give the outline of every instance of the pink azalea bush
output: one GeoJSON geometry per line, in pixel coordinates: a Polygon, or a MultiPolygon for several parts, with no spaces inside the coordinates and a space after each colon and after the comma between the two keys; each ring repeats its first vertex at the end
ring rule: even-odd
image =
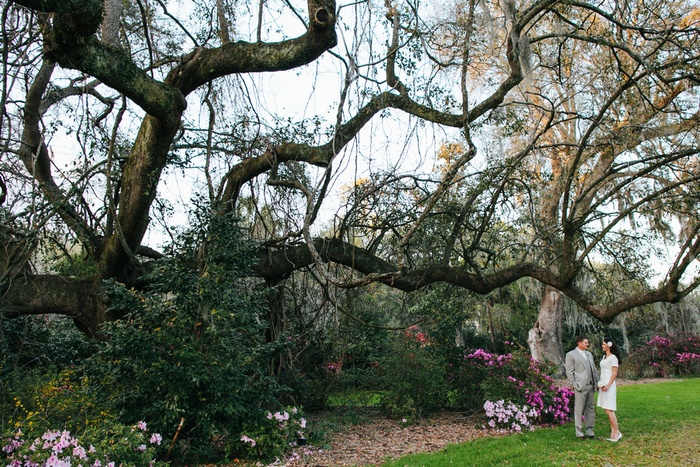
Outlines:
{"type": "Polygon", "coordinates": [[[530,428],[535,425],[554,424],[562,424],[571,420],[573,409],[573,393],[570,388],[559,386],[551,376],[554,368],[531,358],[526,352],[516,351],[506,354],[495,354],[482,349],[464,351],[452,364],[451,382],[454,388],[453,395],[458,405],[464,408],[481,408],[485,410],[489,426],[502,430],[518,431],[530,428]]]}
{"type": "Polygon", "coordinates": [[[631,354],[622,367],[625,377],[636,378],[694,376],[700,376],[700,337],[689,335],[674,335],[666,337],[656,335],[648,340],[645,344],[631,354]]]}
{"type": "Polygon", "coordinates": [[[484,403],[483,407],[487,420],[487,426],[498,431],[519,432],[526,430],[534,430],[535,426],[543,424],[544,420],[557,424],[564,424],[571,420],[571,403],[573,399],[573,391],[567,387],[553,387],[554,394],[549,395],[539,389],[531,392],[526,390],[526,397],[527,403],[519,406],[511,401],[500,400],[495,402],[488,400],[484,403]]]}
{"type": "Polygon", "coordinates": [[[6,467],[95,467],[146,466],[152,467],[168,465],[156,460],[156,450],[162,441],[162,435],[153,432],[149,437],[146,431],[146,423],[142,421],[136,425],[121,431],[115,436],[108,436],[97,447],[92,444],[83,445],[80,440],[68,431],[49,430],[33,440],[25,439],[24,433],[19,429],[13,436],[6,439],[1,452],[6,458],[6,467]]]}

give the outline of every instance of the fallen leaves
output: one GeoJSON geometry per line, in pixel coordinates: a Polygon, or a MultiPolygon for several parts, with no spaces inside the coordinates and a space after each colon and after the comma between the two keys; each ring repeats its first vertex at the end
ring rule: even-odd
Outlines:
{"type": "Polygon", "coordinates": [[[431,452],[439,450],[450,444],[459,443],[494,435],[492,431],[483,429],[480,424],[484,418],[479,416],[470,417],[459,413],[440,413],[422,420],[417,424],[402,428],[399,421],[373,417],[356,424],[347,426],[331,434],[330,449],[322,450],[308,446],[294,450],[296,454],[286,460],[281,464],[290,467],[330,467],[366,465],[377,465],[389,459],[420,452],[431,452]]]}

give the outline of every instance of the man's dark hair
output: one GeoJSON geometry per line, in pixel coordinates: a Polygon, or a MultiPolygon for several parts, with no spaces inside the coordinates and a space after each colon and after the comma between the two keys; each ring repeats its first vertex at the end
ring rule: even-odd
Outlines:
{"type": "Polygon", "coordinates": [[[589,339],[586,336],[580,335],[576,337],[576,342],[577,344],[583,341],[589,339]]]}

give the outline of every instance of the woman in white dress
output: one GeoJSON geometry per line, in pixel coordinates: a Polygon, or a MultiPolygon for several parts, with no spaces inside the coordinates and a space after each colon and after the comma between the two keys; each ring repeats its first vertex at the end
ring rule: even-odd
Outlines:
{"type": "Polygon", "coordinates": [[[611,427],[611,437],[606,440],[616,442],[622,438],[622,434],[619,430],[616,414],[616,380],[621,359],[617,347],[612,340],[608,338],[602,343],[602,349],[605,354],[600,363],[600,377],[598,385],[600,389],[597,401],[597,406],[603,408],[608,416],[611,427]]]}

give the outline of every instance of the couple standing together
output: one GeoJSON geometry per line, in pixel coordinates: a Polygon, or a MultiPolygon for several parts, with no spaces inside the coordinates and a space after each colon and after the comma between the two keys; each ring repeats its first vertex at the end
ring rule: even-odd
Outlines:
{"type": "Polygon", "coordinates": [[[600,378],[592,355],[588,350],[589,342],[585,336],[576,337],[577,347],[566,354],[565,363],[567,378],[572,385],[575,392],[575,402],[574,419],[577,438],[594,438],[595,407],[596,405],[594,398],[596,389],[600,389],[597,401],[597,406],[605,410],[611,424],[611,436],[608,441],[616,442],[623,437],[619,429],[616,416],[616,381],[620,360],[616,345],[609,338],[602,343],[602,349],[605,354],[600,363],[600,378]]]}

